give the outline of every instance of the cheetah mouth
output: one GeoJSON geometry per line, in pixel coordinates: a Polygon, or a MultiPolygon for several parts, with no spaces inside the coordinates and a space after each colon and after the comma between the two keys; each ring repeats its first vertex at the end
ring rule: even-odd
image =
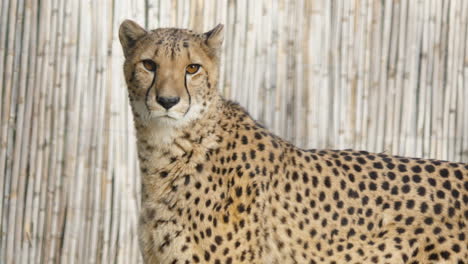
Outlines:
{"type": "Polygon", "coordinates": [[[150,118],[157,120],[172,120],[176,121],[184,120],[186,116],[186,112],[185,111],[180,109],[178,110],[171,111],[163,110],[164,111],[158,110],[154,110],[152,112],[149,108],[148,110],[150,118]]]}
{"type": "Polygon", "coordinates": [[[167,112],[162,112],[162,113],[158,111],[152,112],[154,111],[150,111],[150,114],[152,118],[159,119],[166,119],[179,120],[181,117],[176,113],[165,111],[167,112]]]}
{"type": "Polygon", "coordinates": [[[179,119],[168,114],[164,115],[158,118],[163,118],[177,120],[179,119]]]}

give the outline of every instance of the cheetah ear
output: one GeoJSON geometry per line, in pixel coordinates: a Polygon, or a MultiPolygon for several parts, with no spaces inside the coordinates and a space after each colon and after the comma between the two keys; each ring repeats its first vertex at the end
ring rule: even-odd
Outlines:
{"type": "Polygon", "coordinates": [[[207,46],[214,50],[218,50],[221,46],[224,38],[224,25],[219,23],[216,27],[209,31],[203,34],[206,36],[206,42],[207,46]]]}
{"type": "Polygon", "coordinates": [[[127,58],[129,54],[130,49],[133,48],[137,40],[147,34],[147,31],[140,26],[138,24],[131,20],[126,20],[120,25],[119,32],[119,37],[123,50],[125,57],[127,58]]]}

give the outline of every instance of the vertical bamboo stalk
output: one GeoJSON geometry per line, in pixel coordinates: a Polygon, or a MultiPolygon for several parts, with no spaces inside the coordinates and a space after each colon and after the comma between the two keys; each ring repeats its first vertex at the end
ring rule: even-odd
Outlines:
{"type": "Polygon", "coordinates": [[[459,56],[459,69],[456,77],[457,79],[457,127],[456,142],[455,146],[459,146],[454,151],[457,156],[456,156],[455,160],[463,162],[468,162],[468,144],[464,145],[468,142],[468,123],[466,120],[468,119],[468,115],[466,98],[468,98],[468,93],[466,87],[468,80],[465,73],[468,66],[468,25],[467,27],[468,19],[468,4],[466,1],[462,1],[461,14],[461,28],[460,32],[466,32],[459,38],[461,49],[463,56],[459,56]]]}
{"type": "Polygon", "coordinates": [[[366,59],[366,54],[365,50],[366,44],[365,32],[367,5],[365,1],[360,1],[356,3],[356,8],[357,12],[355,25],[356,37],[357,46],[362,47],[353,52],[355,61],[353,79],[354,77],[353,89],[356,89],[353,93],[355,97],[354,100],[355,106],[354,104],[355,112],[353,130],[353,144],[355,148],[359,149],[363,149],[363,137],[362,132],[363,124],[362,126],[363,120],[362,121],[364,107],[363,106],[363,92],[362,92],[364,85],[364,70],[366,59]]]}
{"type": "MultiPolygon", "coordinates": [[[[25,164],[24,160],[27,155],[27,149],[29,137],[26,136],[29,132],[29,122],[25,122],[25,113],[31,105],[25,104],[27,98],[26,94],[26,83],[28,71],[28,62],[30,49],[28,49],[30,36],[30,11],[27,7],[29,3],[19,3],[23,5],[18,14],[18,28],[22,32],[16,32],[22,34],[21,44],[17,46],[19,55],[21,54],[17,68],[19,68],[19,78],[16,86],[19,90],[16,102],[16,114],[17,112],[16,126],[15,147],[13,155],[12,174],[12,183],[10,193],[18,193],[17,197],[21,198],[26,190],[26,181],[25,164]]],[[[10,208],[10,216],[16,224],[14,231],[14,244],[15,258],[14,262],[19,263],[22,261],[23,227],[23,215],[26,201],[24,199],[16,199],[16,204],[13,202],[10,208]]]]}
{"type": "Polygon", "coordinates": [[[34,192],[35,180],[34,173],[31,173],[28,167],[35,168],[35,159],[32,158],[35,156],[35,136],[34,121],[36,117],[34,109],[35,109],[37,104],[34,101],[37,89],[33,89],[36,83],[36,79],[37,45],[37,36],[38,26],[31,21],[36,21],[38,6],[37,1],[29,0],[26,5],[26,17],[30,16],[30,21],[24,24],[30,24],[30,39],[27,47],[30,51],[28,66],[28,73],[26,77],[27,80],[25,85],[27,90],[25,120],[24,124],[25,128],[24,137],[27,141],[23,146],[22,153],[29,153],[22,159],[21,170],[22,168],[21,174],[27,177],[27,184],[25,200],[23,239],[22,244],[21,263],[33,263],[34,256],[32,255],[35,242],[33,239],[33,232],[32,203],[34,192]]]}
{"type": "Polygon", "coordinates": [[[431,66],[428,57],[429,49],[428,51],[430,34],[429,30],[430,26],[430,4],[428,4],[423,7],[423,22],[422,37],[421,49],[420,70],[420,75],[418,83],[420,84],[421,90],[419,98],[419,102],[417,110],[418,114],[416,141],[417,148],[414,156],[425,156],[426,154],[429,135],[428,127],[428,116],[430,116],[431,108],[427,109],[428,100],[432,87],[428,79],[430,75],[431,66]]]}
{"type": "Polygon", "coordinates": [[[4,85],[2,82],[2,90],[3,97],[2,108],[3,106],[0,128],[0,171],[3,176],[2,200],[3,204],[1,224],[1,241],[0,255],[5,256],[6,262],[13,261],[12,250],[13,236],[8,234],[8,230],[13,230],[10,228],[13,223],[9,222],[10,202],[12,193],[10,191],[11,178],[9,176],[6,172],[9,160],[7,160],[8,135],[11,122],[10,112],[11,108],[13,84],[13,77],[14,49],[16,18],[17,6],[17,2],[13,1],[9,7],[9,13],[8,34],[6,47],[4,59],[5,60],[4,75],[4,85]]]}
{"type": "Polygon", "coordinates": [[[383,8],[384,16],[382,20],[383,31],[380,36],[382,49],[380,59],[380,67],[379,71],[380,73],[380,77],[378,81],[378,98],[375,99],[378,103],[379,107],[378,115],[376,120],[377,124],[377,129],[376,133],[377,135],[375,148],[371,151],[381,152],[385,152],[385,138],[387,135],[385,128],[385,124],[389,121],[382,117],[387,116],[389,96],[388,88],[386,84],[388,77],[388,72],[387,68],[389,63],[390,51],[390,37],[392,21],[393,1],[385,1],[383,8]]]}

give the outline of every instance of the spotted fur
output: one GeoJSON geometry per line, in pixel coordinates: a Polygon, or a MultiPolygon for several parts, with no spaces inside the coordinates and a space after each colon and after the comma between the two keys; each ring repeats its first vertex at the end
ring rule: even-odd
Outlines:
{"type": "Polygon", "coordinates": [[[443,161],[408,158],[350,150],[307,150],[301,149],[276,136],[253,120],[242,107],[221,97],[216,90],[219,66],[219,52],[222,40],[222,25],[203,35],[180,29],[159,29],[148,32],[131,21],[125,21],[120,28],[120,36],[126,58],[124,69],[137,132],[137,144],[142,176],[142,206],[139,224],[140,247],[145,263],[410,263],[467,263],[468,177],[468,165],[443,161]],[[181,97],[181,102],[166,111],[153,99],[161,94],[181,97]],[[158,65],[156,72],[145,71],[140,62],[145,59],[150,59],[158,65]],[[192,63],[201,64],[201,69],[194,75],[185,74],[185,68],[192,63]]]}

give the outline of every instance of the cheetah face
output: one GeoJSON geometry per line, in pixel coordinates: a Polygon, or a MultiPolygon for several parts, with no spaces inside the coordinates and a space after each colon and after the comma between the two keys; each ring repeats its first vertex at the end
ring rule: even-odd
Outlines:
{"type": "Polygon", "coordinates": [[[124,70],[125,78],[128,86],[130,102],[136,119],[144,123],[152,122],[158,125],[177,126],[185,124],[189,121],[199,118],[209,106],[213,98],[217,93],[216,89],[218,74],[219,52],[223,39],[223,26],[219,25],[212,30],[203,34],[198,34],[188,30],[169,28],[165,28],[147,31],[132,21],[126,20],[120,25],[119,36],[125,56],[124,70]]]}

